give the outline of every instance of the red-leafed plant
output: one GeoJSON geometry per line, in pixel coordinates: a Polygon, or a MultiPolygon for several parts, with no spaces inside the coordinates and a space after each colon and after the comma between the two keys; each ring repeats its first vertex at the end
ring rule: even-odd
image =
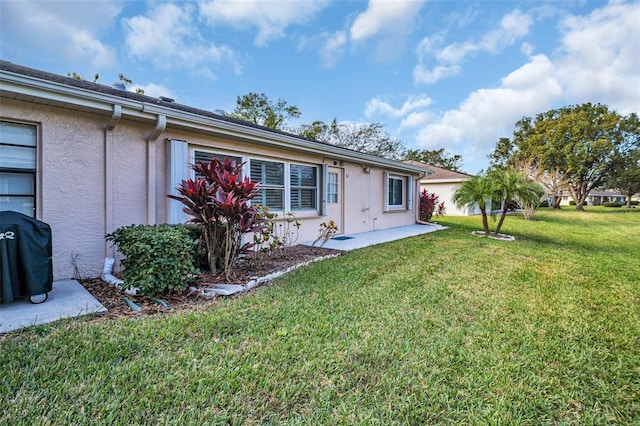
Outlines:
{"type": "Polygon", "coordinates": [[[439,202],[439,196],[434,193],[428,193],[425,188],[420,195],[420,220],[426,222],[430,221],[433,216],[439,216],[445,214],[445,207],[444,202],[439,202]]]}
{"type": "Polygon", "coordinates": [[[261,224],[259,212],[248,202],[258,194],[258,186],[247,177],[242,178],[241,171],[244,163],[238,164],[228,158],[223,162],[214,158],[210,163],[199,162],[191,166],[200,177],[195,179],[183,180],[176,189],[180,195],[168,195],[168,197],[180,201],[184,206],[183,211],[192,217],[189,222],[202,227],[210,271],[214,275],[221,268],[228,280],[233,277],[233,269],[240,255],[252,246],[251,242],[243,244],[243,236],[248,233],[259,231],[261,224]]]}

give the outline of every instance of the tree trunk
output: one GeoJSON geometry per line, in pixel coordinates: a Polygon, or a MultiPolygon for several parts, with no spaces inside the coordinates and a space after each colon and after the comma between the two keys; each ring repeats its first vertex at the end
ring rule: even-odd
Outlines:
{"type": "Polygon", "coordinates": [[[207,259],[211,274],[214,275],[217,273],[217,267],[216,265],[217,261],[217,257],[215,251],[215,232],[214,232],[206,226],[204,226],[203,235],[205,240],[205,244],[207,248],[207,259]]]}
{"type": "Polygon", "coordinates": [[[507,214],[508,209],[508,205],[505,201],[504,206],[499,221],[496,227],[495,233],[498,234],[504,221],[507,214]]]}
{"type": "Polygon", "coordinates": [[[556,209],[560,209],[561,208],[560,204],[562,199],[562,195],[554,195],[553,197],[552,204],[552,208],[556,209]]]}
{"type": "Polygon", "coordinates": [[[489,235],[490,231],[489,229],[488,220],[487,216],[486,209],[482,209],[481,211],[482,215],[483,230],[484,230],[485,235],[489,235]]]}

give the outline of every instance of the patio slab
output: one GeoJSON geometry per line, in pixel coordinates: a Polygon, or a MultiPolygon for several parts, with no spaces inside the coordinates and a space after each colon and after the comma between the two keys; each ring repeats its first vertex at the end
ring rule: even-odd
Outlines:
{"type": "Polygon", "coordinates": [[[38,304],[32,304],[26,299],[0,305],[0,334],[31,326],[49,323],[62,318],[74,317],[107,311],[105,307],[100,303],[76,280],[54,281],[52,290],[44,303],[38,304]]]}
{"type": "MultiPolygon", "coordinates": [[[[405,238],[442,230],[448,228],[437,224],[428,224],[426,225],[418,224],[404,226],[354,234],[340,235],[335,237],[327,242],[323,247],[333,249],[344,251],[349,251],[373,245],[397,240],[405,238]]],[[[309,241],[301,244],[311,246],[313,242],[309,241]]]]}

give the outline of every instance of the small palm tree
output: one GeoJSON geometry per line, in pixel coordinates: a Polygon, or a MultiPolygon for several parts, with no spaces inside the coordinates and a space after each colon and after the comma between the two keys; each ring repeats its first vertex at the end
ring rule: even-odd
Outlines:
{"type": "Polygon", "coordinates": [[[493,181],[498,197],[502,199],[503,206],[500,218],[496,227],[495,233],[498,234],[502,226],[508,211],[510,201],[517,200],[524,205],[538,203],[544,191],[541,186],[528,178],[524,173],[508,169],[495,169],[489,173],[489,179],[493,181]]]}
{"type": "Polygon", "coordinates": [[[486,235],[490,234],[487,215],[487,206],[488,202],[496,192],[496,188],[495,183],[488,174],[473,176],[471,179],[465,180],[455,192],[453,199],[455,204],[460,207],[466,207],[472,209],[477,206],[480,210],[482,215],[483,230],[486,235]]]}

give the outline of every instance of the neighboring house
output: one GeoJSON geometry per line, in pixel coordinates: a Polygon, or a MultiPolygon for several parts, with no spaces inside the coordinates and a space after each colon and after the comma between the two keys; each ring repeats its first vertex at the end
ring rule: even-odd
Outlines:
{"type": "Polygon", "coordinates": [[[465,216],[479,213],[479,211],[470,211],[465,207],[459,208],[453,201],[453,195],[462,182],[472,177],[471,175],[435,166],[419,161],[409,160],[404,163],[422,168],[427,173],[420,181],[420,192],[425,189],[430,193],[434,193],[439,196],[439,200],[445,202],[446,215],[459,216],[465,216]]]}
{"type": "MultiPolygon", "coordinates": [[[[617,192],[613,191],[598,191],[592,190],[587,197],[585,201],[585,205],[594,206],[600,206],[607,202],[613,202],[626,203],[626,196],[617,192]]],[[[574,200],[572,196],[568,195],[563,195],[560,204],[561,206],[565,206],[570,205],[570,201],[574,200]]]]}
{"type": "Polygon", "coordinates": [[[245,173],[254,181],[262,181],[262,190],[257,200],[275,212],[294,213],[301,224],[298,242],[314,240],[322,222],[334,219],[341,233],[349,234],[412,224],[416,221],[418,187],[415,182],[423,175],[423,168],[322,143],[176,103],[171,99],[150,97],[86,81],[82,81],[0,61],[0,210],[17,210],[48,223],[53,231],[54,279],[72,278],[77,267],[82,276],[97,276],[101,273],[104,257],[115,255],[115,250],[103,238],[121,226],[136,224],[180,223],[187,219],[179,202],[167,198],[181,181],[194,175],[189,165],[198,160],[229,157],[245,163],[245,173]]]}

